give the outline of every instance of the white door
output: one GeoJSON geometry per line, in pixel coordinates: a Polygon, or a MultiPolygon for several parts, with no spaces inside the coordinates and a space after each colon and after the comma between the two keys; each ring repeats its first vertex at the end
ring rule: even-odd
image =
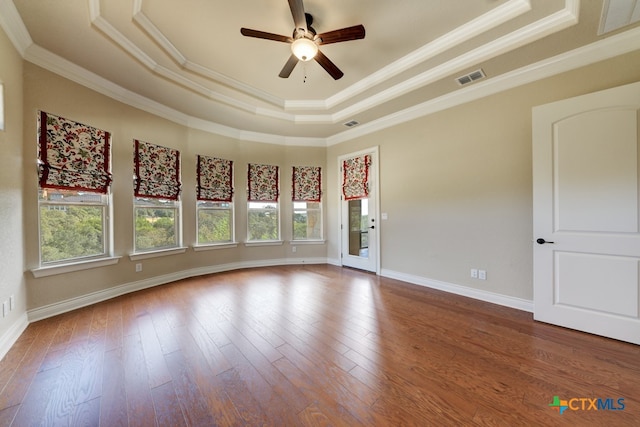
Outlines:
{"type": "Polygon", "coordinates": [[[541,321],[634,343],[640,344],[640,277],[639,152],[640,82],[538,107],[533,109],[534,281],[534,319],[541,321]]]}
{"type": "Polygon", "coordinates": [[[377,148],[371,149],[339,157],[341,209],[341,262],[343,266],[351,267],[378,273],[379,269],[378,257],[379,231],[377,195],[377,188],[378,153],[377,148]],[[351,186],[351,190],[345,189],[351,186]]]}

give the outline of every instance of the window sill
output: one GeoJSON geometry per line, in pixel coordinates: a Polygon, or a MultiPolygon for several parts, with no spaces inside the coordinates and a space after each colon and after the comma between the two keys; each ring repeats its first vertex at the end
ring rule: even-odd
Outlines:
{"type": "Polygon", "coordinates": [[[230,243],[208,244],[200,245],[196,245],[192,246],[193,250],[196,252],[212,250],[232,248],[236,248],[239,244],[235,242],[228,242],[230,243]]]}
{"type": "Polygon", "coordinates": [[[322,245],[326,244],[326,240],[290,240],[289,243],[291,245],[322,245]]]}
{"type": "Polygon", "coordinates": [[[283,245],[284,242],[280,240],[276,241],[247,241],[243,244],[247,247],[268,246],[278,246],[283,245]]]}
{"type": "Polygon", "coordinates": [[[107,258],[103,258],[91,260],[41,267],[30,270],[34,277],[38,278],[61,274],[107,266],[117,264],[121,257],[109,257],[107,258]]]}
{"type": "Polygon", "coordinates": [[[180,248],[175,248],[145,252],[135,253],[129,255],[129,259],[132,261],[140,260],[171,255],[180,254],[186,253],[187,247],[178,247],[180,248]]]}

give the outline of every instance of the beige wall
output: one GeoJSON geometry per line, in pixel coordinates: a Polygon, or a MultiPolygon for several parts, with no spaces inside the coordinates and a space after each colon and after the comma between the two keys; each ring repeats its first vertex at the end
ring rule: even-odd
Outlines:
{"type": "Polygon", "coordinates": [[[27,299],[24,277],[24,249],[22,236],[25,228],[23,220],[23,186],[21,175],[23,130],[22,126],[23,118],[22,102],[23,96],[22,59],[2,30],[0,30],[0,81],[4,86],[4,130],[0,130],[0,271],[0,304],[13,295],[15,299],[15,309],[3,319],[0,311],[0,337],[2,337],[26,315],[27,299]]]}
{"type": "Polygon", "coordinates": [[[265,260],[326,258],[326,245],[300,245],[294,254],[289,243],[292,234],[291,203],[291,166],[296,165],[313,165],[325,167],[325,148],[293,147],[240,141],[189,128],[125,105],[29,63],[25,63],[24,120],[24,140],[25,170],[24,177],[25,221],[30,225],[25,232],[27,269],[38,267],[38,239],[37,226],[36,123],[37,111],[42,110],[109,131],[112,135],[114,255],[123,257],[116,265],[39,278],[27,273],[28,309],[34,309],[118,286],[172,274],[176,272],[202,269],[217,265],[265,260]],[[133,250],[133,159],[133,138],[181,150],[182,163],[183,241],[185,246],[192,246],[196,240],[195,207],[196,155],[201,154],[226,158],[234,161],[236,200],[236,239],[242,243],[246,238],[246,208],[247,162],[274,164],[281,167],[281,227],[284,244],[280,246],[246,247],[242,244],[235,248],[196,252],[190,248],[183,254],[133,261],[128,256],[133,250]],[[143,262],[143,272],[135,273],[135,262],[143,262]]]}
{"type": "Polygon", "coordinates": [[[394,272],[470,287],[527,300],[532,300],[531,108],[535,105],[640,80],[640,56],[638,52],[534,83],[328,148],[290,147],[242,141],[191,129],[133,108],[30,64],[23,64],[6,39],[0,37],[0,78],[7,86],[7,129],[0,137],[6,155],[0,158],[0,217],[3,221],[0,299],[14,292],[19,300],[19,313],[143,280],[149,280],[176,272],[247,261],[317,258],[339,259],[337,158],[343,154],[374,146],[380,146],[380,211],[388,214],[388,220],[379,222],[381,234],[381,265],[383,273],[394,272]],[[235,161],[236,215],[237,241],[245,240],[246,163],[255,161],[282,166],[282,228],[285,241],[291,237],[290,166],[297,164],[323,166],[326,246],[300,246],[294,255],[289,244],[272,247],[246,247],[200,252],[189,249],[185,254],[143,260],[144,272],[137,273],[127,255],[132,251],[132,142],[134,138],[178,148],[182,155],[184,245],[195,243],[195,154],[221,156],[235,161]],[[43,110],[109,130],[113,136],[115,255],[123,257],[117,265],[36,279],[26,270],[38,265],[36,154],[36,111],[43,110]],[[469,269],[474,267],[488,270],[488,281],[470,280],[469,269]],[[15,90],[21,85],[24,66],[24,96],[15,90]],[[23,164],[22,181],[15,165],[23,164]]]}
{"type": "MultiPolygon", "coordinates": [[[[341,155],[374,146],[380,146],[380,211],[388,213],[388,220],[379,222],[381,233],[381,266],[383,274],[392,272],[469,287],[532,301],[532,181],[531,110],[533,106],[640,80],[640,51],[560,75],[447,110],[328,148],[328,212],[338,209],[337,158],[341,155]],[[470,268],[487,269],[487,281],[470,278],[470,268]]],[[[328,255],[330,259],[339,259],[338,244],[332,240],[328,255]]],[[[330,214],[328,230],[337,228],[337,215],[330,214]]]]}

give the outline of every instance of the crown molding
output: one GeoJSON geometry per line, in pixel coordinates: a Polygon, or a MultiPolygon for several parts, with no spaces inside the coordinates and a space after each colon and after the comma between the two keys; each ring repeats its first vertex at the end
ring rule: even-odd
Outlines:
{"type": "Polygon", "coordinates": [[[256,114],[283,120],[294,121],[295,117],[292,115],[284,112],[256,107],[252,104],[240,101],[234,98],[210,89],[186,77],[159,64],[132,42],[100,15],[100,4],[99,0],[89,0],[91,25],[99,30],[108,37],[127,53],[135,58],[151,72],[206,98],[252,114],[256,114]]]}
{"type": "MultiPolygon", "coordinates": [[[[309,108],[324,110],[331,108],[434,56],[458,45],[530,10],[531,6],[529,0],[511,0],[502,5],[415,51],[338,94],[326,100],[296,101],[284,101],[272,96],[255,92],[253,88],[189,61],[155,26],[142,12],[142,0],[134,0],[133,18],[146,32],[181,67],[198,73],[216,82],[230,86],[242,92],[284,108],[276,109],[256,106],[210,89],[178,73],[160,65],[121,33],[100,15],[100,0],[88,0],[91,24],[137,60],[151,72],[212,101],[255,115],[301,124],[336,124],[348,119],[363,111],[369,110],[453,73],[458,72],[475,64],[516,48],[574,24],[577,20],[578,0],[567,0],[564,9],[443,64],[331,114],[292,114],[286,110],[305,110],[309,108]]],[[[12,0],[0,0],[11,5],[22,28],[26,32],[12,0]]],[[[62,61],[54,68],[61,70],[68,61],[62,61]]],[[[50,62],[54,59],[49,55],[44,62],[50,62]]],[[[86,79],[93,73],[86,73],[86,79]]],[[[27,41],[32,44],[30,36],[27,41]]]]}
{"type": "MultiPolygon", "coordinates": [[[[133,7],[133,19],[170,58],[184,69],[192,71],[217,83],[229,86],[244,94],[263,100],[281,109],[258,108],[249,103],[240,101],[234,98],[209,89],[179,74],[159,65],[103,18],[100,14],[100,0],[89,0],[91,24],[108,36],[125,51],[137,59],[152,72],[207,98],[255,115],[280,119],[296,123],[334,124],[347,119],[358,112],[370,109],[429,83],[435,80],[429,76],[436,74],[428,72],[388,89],[377,95],[372,96],[354,105],[331,114],[310,115],[286,113],[293,110],[329,110],[359,94],[378,85],[416,65],[465,42],[478,35],[490,30],[531,10],[530,0],[511,0],[426,45],[326,100],[294,101],[286,101],[270,95],[188,60],[142,11],[142,0],[135,0],[133,7]]],[[[538,21],[538,25],[528,27],[537,29],[541,35],[529,34],[521,41],[522,29],[501,38],[510,41],[508,49],[513,49],[566,27],[556,24],[554,19],[545,18],[538,21]]],[[[487,54],[484,58],[495,56],[503,52],[504,47],[493,43],[486,50],[487,54]],[[502,48],[492,53],[490,48],[496,46],[502,48]]],[[[564,11],[568,11],[579,0],[566,0],[564,11]]],[[[473,65],[472,61],[459,64],[453,72],[473,65]]],[[[441,74],[447,74],[446,67],[442,67],[441,74]]],[[[473,55],[464,57],[474,60],[473,55]]]]}
{"type": "Polygon", "coordinates": [[[246,131],[189,116],[123,88],[72,63],[36,45],[32,45],[25,52],[24,59],[68,79],[121,102],[163,118],[188,127],[241,140],[286,145],[332,146],[418,118],[485,97],[509,89],[640,49],[640,28],[635,28],[580,48],[556,56],[473,85],[381,118],[326,138],[302,138],[246,131]]]}
{"type": "MultiPolygon", "coordinates": [[[[475,64],[479,64],[496,56],[513,50],[540,39],[548,35],[562,30],[577,23],[578,17],[571,7],[566,7],[560,11],[546,17],[466,53],[404,81],[388,89],[379,92],[365,100],[347,107],[334,115],[333,119],[337,122],[349,119],[362,111],[366,111],[377,105],[390,101],[400,96],[435,82],[452,74],[460,72],[475,64]]],[[[576,1],[571,0],[566,3],[575,3],[576,1]]]]}
{"type": "MultiPolygon", "coordinates": [[[[156,44],[160,46],[171,59],[183,69],[193,72],[213,81],[230,87],[242,93],[244,93],[278,107],[284,108],[284,100],[281,99],[230,77],[188,60],[145,14],[142,10],[142,0],[134,0],[133,11],[133,21],[139,25],[156,44]]],[[[99,5],[99,0],[89,0],[95,3],[99,5]]]]}
{"type": "MultiPolygon", "coordinates": [[[[329,98],[325,101],[327,108],[332,108],[367,90],[373,88],[399,74],[450,49],[454,48],[483,33],[491,30],[531,10],[530,0],[511,0],[504,4],[438,38],[383,68],[343,91],[329,98]]],[[[368,101],[368,104],[379,105],[374,102],[368,101]]],[[[415,88],[406,88],[410,90],[415,88]]]]}
{"type": "Polygon", "coordinates": [[[190,116],[133,92],[109,81],[37,45],[33,44],[27,49],[23,58],[25,60],[101,94],[123,103],[182,125],[187,126],[190,116]]]}
{"type": "Polygon", "coordinates": [[[24,57],[26,50],[34,43],[20,16],[12,0],[0,0],[0,25],[20,55],[24,57]]]}
{"type": "MultiPolygon", "coordinates": [[[[452,93],[394,113],[376,120],[325,138],[314,138],[296,137],[247,131],[192,117],[121,87],[34,44],[11,0],[0,0],[0,24],[9,38],[25,60],[113,99],[184,126],[240,140],[282,145],[311,146],[331,146],[424,116],[485,97],[515,87],[640,49],[640,28],[632,29],[585,46],[475,84],[452,93]]],[[[556,25],[568,25],[577,16],[579,1],[567,0],[565,9],[548,18],[556,25]]],[[[337,123],[343,116],[338,113],[333,115],[293,115],[296,123],[337,123]]],[[[519,41],[523,44],[528,34],[536,33],[540,28],[524,28],[519,41]]],[[[498,45],[506,49],[509,40],[499,40],[498,45]]],[[[427,80],[433,75],[424,73],[417,78],[427,80]]],[[[481,57],[485,53],[477,48],[473,55],[481,57]]],[[[251,110],[255,114],[270,114],[266,111],[251,110]]],[[[399,92],[407,89],[399,85],[393,89],[399,92]]],[[[454,69],[456,64],[448,64],[449,69],[454,69]]],[[[393,94],[382,94],[383,98],[393,94]]],[[[348,112],[347,117],[353,110],[343,110],[348,112]]],[[[93,4],[98,0],[89,0],[93,4]]],[[[537,22],[538,26],[546,24],[537,22]]]]}
{"type": "Polygon", "coordinates": [[[327,147],[344,142],[428,115],[483,98],[497,93],[582,67],[586,66],[640,49],[640,27],[639,27],[594,43],[538,62],[456,91],[397,112],[374,121],[340,133],[327,138],[327,147]]]}

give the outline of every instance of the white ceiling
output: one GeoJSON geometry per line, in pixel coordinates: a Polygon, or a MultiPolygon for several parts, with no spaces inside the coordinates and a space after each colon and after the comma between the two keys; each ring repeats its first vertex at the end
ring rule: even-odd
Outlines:
{"type": "Polygon", "coordinates": [[[635,0],[559,0],[304,0],[305,11],[314,15],[314,28],[320,33],[362,23],[367,31],[365,39],[321,46],[321,50],[345,73],[342,79],[335,81],[315,62],[299,63],[287,80],[277,76],[290,54],[289,44],[241,36],[241,27],[290,36],[294,26],[287,0],[180,0],[0,0],[0,24],[26,60],[132,105],[190,126],[239,138],[275,143],[322,145],[338,142],[458,103],[610,56],[640,48],[635,0]],[[461,88],[454,78],[481,68],[488,77],[461,88]],[[350,129],[343,124],[353,119],[361,124],[350,129]],[[612,25],[600,20],[603,15],[615,17],[612,25]]]}

